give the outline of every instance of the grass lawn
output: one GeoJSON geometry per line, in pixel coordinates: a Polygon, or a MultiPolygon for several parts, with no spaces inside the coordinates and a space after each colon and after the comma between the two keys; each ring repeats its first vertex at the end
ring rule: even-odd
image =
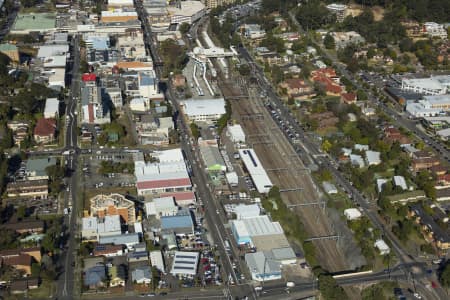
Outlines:
{"type": "Polygon", "coordinates": [[[55,286],[54,286],[52,281],[47,280],[43,280],[42,283],[38,289],[33,290],[29,290],[28,294],[28,298],[37,299],[41,299],[48,298],[54,294],[55,292],[55,286]]]}

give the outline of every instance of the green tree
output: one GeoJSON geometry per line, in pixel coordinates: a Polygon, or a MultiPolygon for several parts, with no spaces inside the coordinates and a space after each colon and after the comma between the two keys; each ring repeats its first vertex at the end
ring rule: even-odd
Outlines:
{"type": "Polygon", "coordinates": [[[334,278],[330,275],[326,274],[323,274],[319,276],[319,289],[322,295],[325,299],[330,299],[343,300],[348,299],[348,295],[345,292],[342,287],[339,286],[334,278]]]}
{"type": "Polygon", "coordinates": [[[328,33],[325,37],[323,42],[326,49],[335,49],[335,41],[333,37],[329,34],[328,33]]]}
{"type": "Polygon", "coordinates": [[[200,130],[197,124],[193,122],[190,125],[190,129],[195,140],[199,140],[198,139],[200,136],[201,135],[200,130]]]}
{"type": "Polygon", "coordinates": [[[179,25],[179,29],[180,33],[184,35],[189,32],[190,25],[188,23],[184,22],[179,25]]]}
{"type": "Polygon", "coordinates": [[[439,279],[442,285],[448,288],[449,286],[450,288],[450,260],[447,260],[447,261],[442,271],[439,276],[439,279]]]}

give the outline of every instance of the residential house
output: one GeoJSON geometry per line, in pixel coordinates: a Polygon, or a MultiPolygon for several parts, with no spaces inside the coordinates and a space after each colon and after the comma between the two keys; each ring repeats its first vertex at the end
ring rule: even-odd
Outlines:
{"type": "Polygon", "coordinates": [[[123,255],[124,253],[123,249],[123,245],[103,244],[95,244],[93,252],[93,256],[97,256],[114,257],[123,255]]]}
{"type": "Polygon", "coordinates": [[[292,78],[290,79],[286,79],[284,82],[280,83],[280,88],[285,89],[287,94],[289,98],[291,98],[295,99],[295,100],[304,98],[305,96],[310,95],[313,91],[312,87],[303,80],[302,80],[298,78],[292,78]]]}
{"type": "Polygon", "coordinates": [[[101,264],[94,266],[85,270],[84,275],[84,281],[83,279],[84,286],[88,287],[90,289],[96,289],[107,286],[106,285],[107,276],[106,273],[105,266],[104,264],[101,264]]]}
{"type": "Polygon", "coordinates": [[[20,146],[21,142],[25,140],[28,136],[29,123],[24,121],[8,121],[7,126],[8,128],[12,130],[13,134],[14,143],[18,146],[20,146]]]}
{"type": "Polygon", "coordinates": [[[329,127],[334,127],[339,121],[339,119],[330,111],[326,111],[328,112],[310,114],[309,119],[317,121],[319,129],[323,129],[329,127]]]}
{"type": "Polygon", "coordinates": [[[133,283],[140,284],[145,284],[147,285],[151,283],[152,277],[150,266],[147,265],[145,266],[136,267],[136,268],[132,270],[132,279],[133,283]]]}
{"type": "Polygon", "coordinates": [[[342,101],[347,104],[351,104],[356,103],[357,97],[358,96],[354,93],[350,93],[352,92],[348,93],[342,93],[341,96],[341,101],[342,101]]]}
{"type": "Polygon", "coordinates": [[[44,229],[44,222],[40,220],[31,220],[33,221],[25,220],[21,220],[23,221],[12,223],[7,222],[9,223],[2,224],[2,227],[12,230],[20,234],[38,233],[42,233],[44,229]]]}
{"type": "Polygon", "coordinates": [[[365,152],[366,158],[366,162],[368,166],[377,165],[381,163],[380,152],[372,151],[369,150],[365,152]]]}
{"type": "Polygon", "coordinates": [[[125,286],[126,282],[127,274],[127,269],[126,265],[122,264],[118,264],[120,265],[114,265],[108,268],[109,286],[112,287],[116,287],[121,286],[121,287],[125,286]]]}
{"type": "Polygon", "coordinates": [[[324,68],[316,70],[315,70],[311,72],[311,80],[320,84],[324,87],[325,90],[328,95],[340,96],[343,91],[342,87],[339,84],[339,78],[336,74],[335,70],[332,68],[324,68]]]}
{"type": "Polygon", "coordinates": [[[0,254],[1,264],[4,265],[10,266],[16,269],[16,270],[23,271],[27,276],[31,275],[31,266],[34,260],[33,257],[27,254],[23,253],[18,249],[15,249],[11,251],[7,250],[1,251],[0,254]]]}
{"type": "Polygon", "coordinates": [[[422,204],[415,204],[410,207],[410,215],[417,223],[421,225],[422,231],[424,236],[426,240],[433,243],[438,249],[442,250],[446,250],[450,248],[450,235],[448,229],[444,229],[440,227],[436,221],[444,221],[441,219],[437,219],[427,213],[424,208],[422,204]]]}
{"type": "Polygon", "coordinates": [[[414,158],[412,161],[411,167],[414,172],[419,172],[423,170],[427,170],[432,168],[432,167],[440,165],[440,160],[435,157],[426,157],[424,158],[414,158]]]}
{"type": "Polygon", "coordinates": [[[404,147],[408,145],[411,145],[411,140],[400,132],[397,128],[391,127],[386,127],[384,130],[385,140],[392,143],[394,142],[398,142],[400,145],[400,146],[404,147]]]}
{"type": "Polygon", "coordinates": [[[36,143],[40,143],[45,144],[53,142],[55,140],[56,132],[56,121],[53,119],[40,118],[39,120],[38,118],[36,125],[34,129],[34,139],[36,143]]]}

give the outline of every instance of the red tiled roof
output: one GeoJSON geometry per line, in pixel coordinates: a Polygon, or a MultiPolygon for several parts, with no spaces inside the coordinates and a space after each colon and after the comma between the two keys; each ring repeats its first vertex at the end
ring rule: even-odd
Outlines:
{"type": "Polygon", "coordinates": [[[82,75],[82,80],[83,82],[92,81],[96,81],[96,74],[92,73],[86,73],[82,75]]]}
{"type": "Polygon", "coordinates": [[[336,71],[332,68],[323,68],[316,70],[312,71],[312,75],[315,76],[319,75],[324,76],[331,78],[332,77],[336,77],[336,71]]]}
{"type": "Polygon", "coordinates": [[[196,197],[195,198],[195,193],[191,191],[186,191],[188,192],[177,192],[163,193],[159,196],[164,197],[174,197],[175,199],[175,201],[186,201],[191,200],[195,201],[196,197]]]}
{"type": "Polygon", "coordinates": [[[313,81],[320,82],[324,84],[325,84],[326,91],[329,92],[336,94],[340,94],[342,92],[342,88],[329,78],[325,76],[321,75],[316,75],[313,77],[313,81]]]}
{"type": "Polygon", "coordinates": [[[345,102],[354,102],[356,99],[356,94],[354,93],[342,93],[341,96],[345,102]]]}
{"type": "Polygon", "coordinates": [[[446,182],[449,183],[450,181],[450,173],[448,174],[440,175],[437,177],[438,181],[442,182],[446,182]]]}
{"type": "Polygon", "coordinates": [[[47,136],[55,134],[56,125],[56,121],[53,119],[40,118],[42,119],[38,119],[37,123],[34,130],[34,135],[39,136],[47,136]]]}
{"type": "Polygon", "coordinates": [[[158,180],[157,180],[138,182],[136,183],[138,189],[155,189],[168,187],[167,188],[173,187],[186,186],[190,186],[191,182],[189,178],[181,178],[179,179],[158,180]]]}
{"type": "Polygon", "coordinates": [[[13,266],[21,265],[24,266],[31,266],[32,261],[32,257],[30,255],[26,254],[19,254],[21,255],[8,257],[3,258],[3,264],[13,266]]]}

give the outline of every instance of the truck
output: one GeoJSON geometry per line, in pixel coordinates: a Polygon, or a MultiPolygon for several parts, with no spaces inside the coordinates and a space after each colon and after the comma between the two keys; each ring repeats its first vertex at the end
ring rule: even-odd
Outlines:
{"type": "Polygon", "coordinates": [[[64,215],[68,215],[69,213],[69,212],[68,208],[64,208],[64,215]]]}
{"type": "Polygon", "coordinates": [[[295,283],[291,281],[289,281],[286,283],[286,287],[290,288],[295,287],[295,283]]]}
{"type": "Polygon", "coordinates": [[[224,241],[225,247],[225,249],[227,252],[231,252],[231,249],[230,244],[228,240],[226,240],[224,241]]]}

